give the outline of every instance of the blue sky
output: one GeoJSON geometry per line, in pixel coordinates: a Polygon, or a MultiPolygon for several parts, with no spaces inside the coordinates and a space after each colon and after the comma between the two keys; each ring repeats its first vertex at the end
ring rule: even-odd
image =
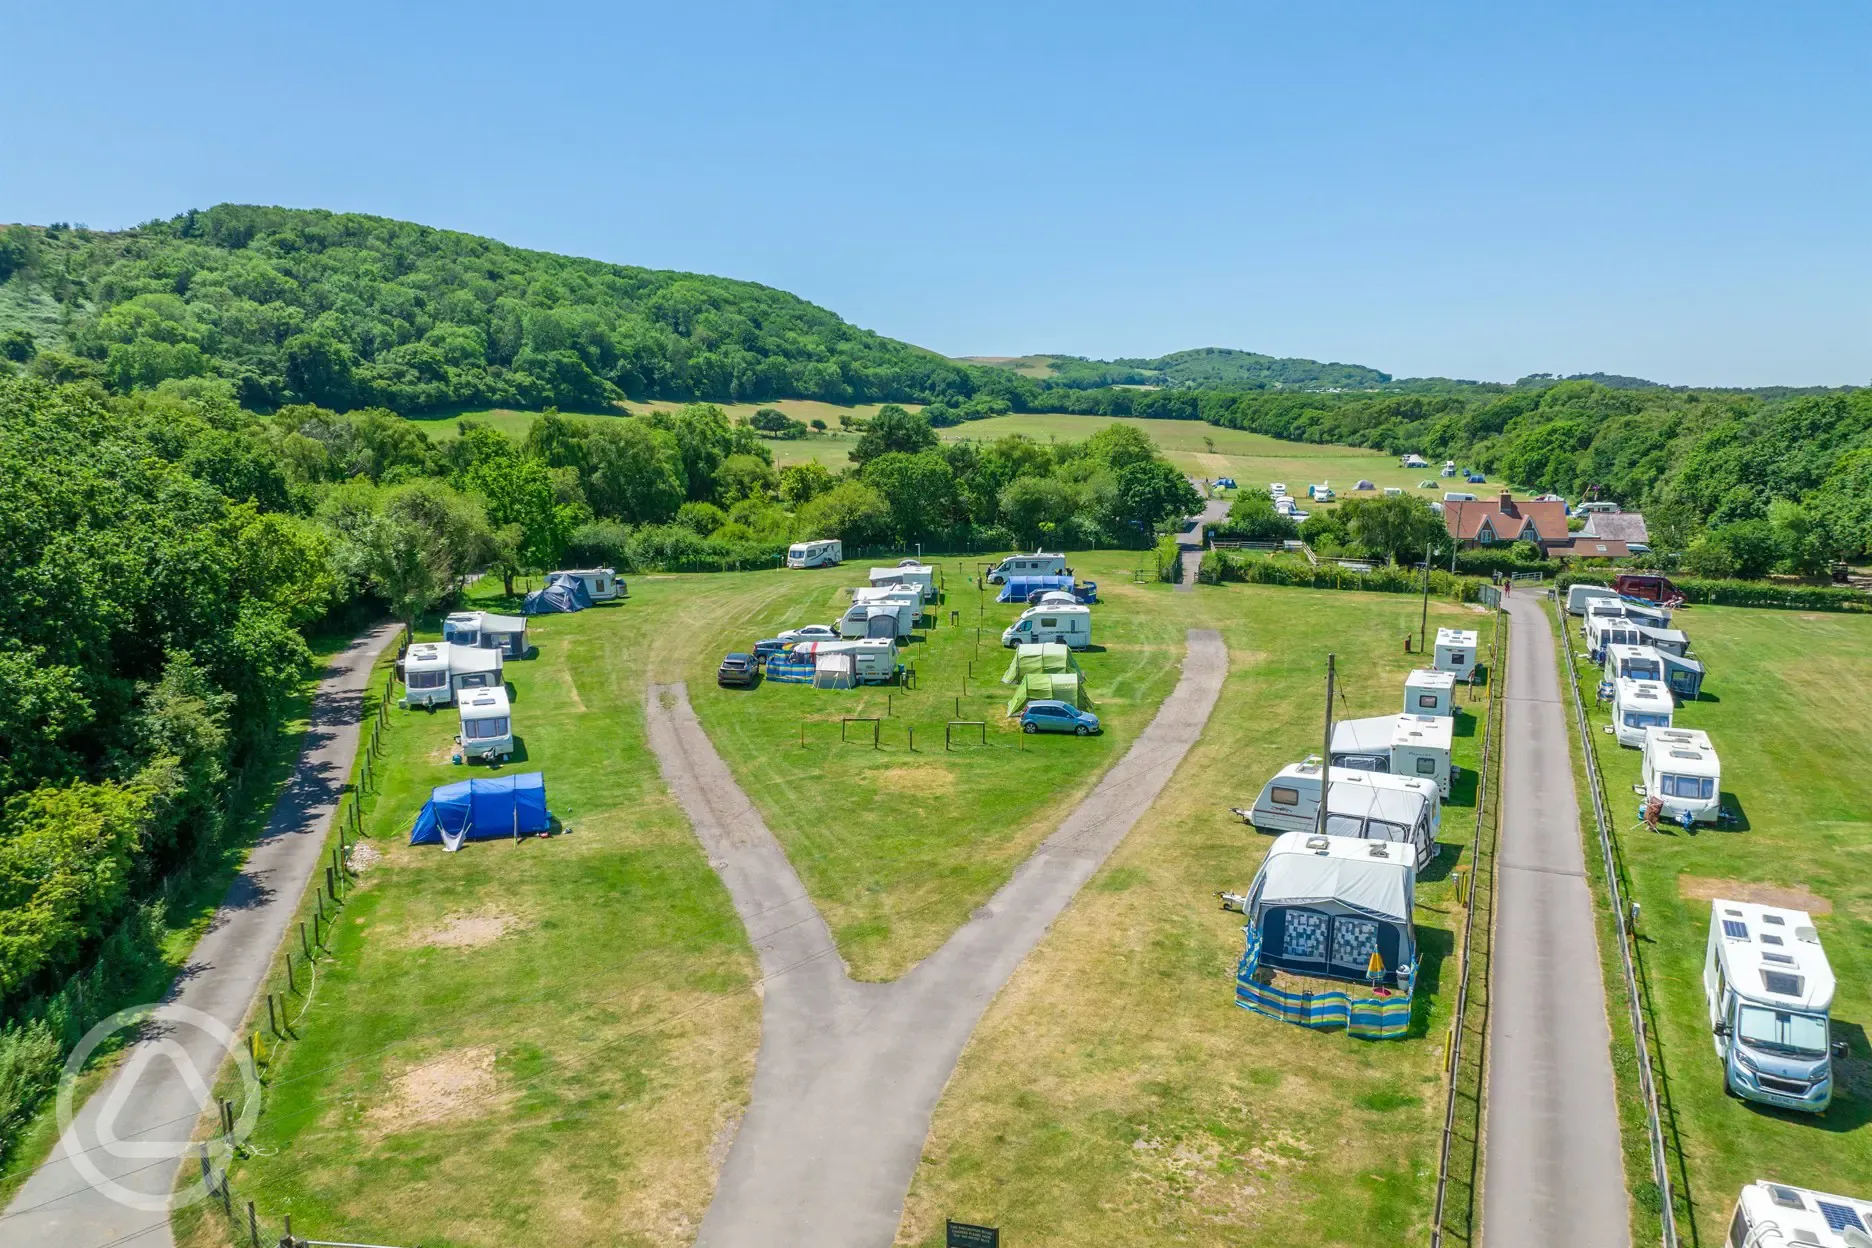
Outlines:
{"type": "Polygon", "coordinates": [[[119,226],[227,200],[372,212],[607,260],[744,277],[792,290],[868,327],[951,354],[1146,355],[1207,344],[1362,363],[1397,374],[1509,379],[1533,371],[1614,371],[1685,384],[1872,382],[1872,76],[1863,71],[1872,13],[1865,5],[1561,4],[593,4],[50,5],[0,6],[0,219],[119,226]]]}

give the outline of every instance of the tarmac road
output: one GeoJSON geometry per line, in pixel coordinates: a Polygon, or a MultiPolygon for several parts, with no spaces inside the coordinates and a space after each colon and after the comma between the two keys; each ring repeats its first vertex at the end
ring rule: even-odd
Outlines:
{"type": "MultiPolygon", "coordinates": [[[[1219,524],[1227,519],[1231,502],[1225,499],[1208,499],[1199,515],[1197,524],[1190,533],[1179,535],[1181,575],[1175,589],[1186,592],[1193,591],[1203,554],[1205,529],[1212,524],[1219,524]]],[[[1192,484],[1201,489],[1200,485],[1192,478],[1192,484]]]]}
{"type": "Polygon", "coordinates": [[[1512,655],[1505,708],[1499,884],[1490,1027],[1483,1232],[1486,1248],[1627,1248],[1629,1221],[1593,900],[1585,878],[1581,826],[1569,746],[1567,707],[1562,703],[1549,611],[1540,597],[1509,596],[1512,655]]]}
{"type": "Polygon", "coordinates": [[[355,640],[334,659],[319,683],[302,754],[265,831],[170,991],[109,1079],[80,1109],[51,1156],[25,1184],[0,1220],[0,1244],[60,1248],[164,1248],[173,1244],[166,1207],[178,1166],[227,1050],[194,1019],[203,1016],[232,1035],[241,1025],[308,882],[325,860],[325,835],[346,786],[360,735],[363,694],[376,658],[395,638],[401,626],[385,625],[355,640]]]}
{"type": "Polygon", "coordinates": [[[886,1248],[893,1242],[937,1100],[982,1012],[1064,907],[1152,803],[1204,727],[1227,672],[1227,654],[1218,632],[1191,630],[1180,682],[1128,752],[1009,880],[941,949],[893,984],[850,981],[830,933],[780,847],[702,731],[681,684],[651,687],[645,700],[650,739],[662,771],[732,897],[759,955],[763,979],[763,1027],[753,1095],[699,1233],[698,1248],[770,1248],[774,1245],[812,1245],[816,1248],[886,1248]]]}

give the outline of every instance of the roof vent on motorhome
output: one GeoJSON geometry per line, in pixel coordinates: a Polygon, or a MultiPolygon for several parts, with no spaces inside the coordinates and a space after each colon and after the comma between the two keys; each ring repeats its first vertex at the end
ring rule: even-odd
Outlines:
{"type": "Polygon", "coordinates": [[[1329,838],[1322,836],[1308,837],[1305,844],[1308,849],[1321,854],[1329,853],[1330,845],[1329,838]]]}

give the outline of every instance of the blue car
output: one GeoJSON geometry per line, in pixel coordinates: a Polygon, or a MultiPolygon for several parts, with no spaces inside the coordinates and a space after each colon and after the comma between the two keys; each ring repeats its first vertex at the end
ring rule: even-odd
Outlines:
{"type": "Polygon", "coordinates": [[[790,648],[792,643],[778,638],[769,638],[756,641],[753,652],[754,656],[763,662],[772,656],[786,652],[790,648]]]}
{"type": "Polygon", "coordinates": [[[1072,733],[1083,736],[1101,732],[1101,725],[1097,716],[1061,700],[1036,700],[1028,703],[1021,715],[1021,728],[1026,733],[1049,732],[1072,733]]]}

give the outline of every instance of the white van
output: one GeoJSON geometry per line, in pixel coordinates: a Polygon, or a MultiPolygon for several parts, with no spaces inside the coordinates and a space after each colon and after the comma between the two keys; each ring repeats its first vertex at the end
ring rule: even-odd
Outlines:
{"type": "Polygon", "coordinates": [[[1720,809],[1720,759],[1707,733],[1694,728],[1647,728],[1643,745],[1643,785],[1646,798],[1657,798],[1662,805],[1662,817],[1678,823],[1717,823],[1720,809]]]}
{"type": "Polygon", "coordinates": [[[1449,797],[1453,771],[1451,763],[1454,719],[1446,716],[1401,714],[1338,721],[1333,724],[1330,759],[1332,767],[1432,780],[1444,798],[1449,797]]]}
{"type": "Polygon", "coordinates": [[[1740,1191],[1722,1248],[1793,1248],[1796,1244],[1829,1248],[1862,1248],[1872,1241],[1872,1201],[1828,1193],[1758,1178],[1740,1191]]]}
{"type": "Polygon", "coordinates": [[[405,696],[402,703],[407,707],[446,705],[454,700],[454,688],[451,681],[449,654],[452,647],[447,643],[418,643],[409,647],[404,660],[405,696]]]}
{"type": "Polygon", "coordinates": [[[458,701],[460,724],[458,739],[464,761],[482,758],[497,762],[511,756],[514,749],[511,711],[505,687],[477,688],[464,694],[458,701]]]}
{"type": "Polygon", "coordinates": [[[986,573],[988,584],[1001,584],[1011,577],[1054,576],[1072,575],[1072,570],[1065,565],[1065,554],[1036,551],[1032,554],[1006,557],[986,573]]]}
{"type": "Polygon", "coordinates": [[[787,551],[787,566],[793,570],[835,565],[842,562],[842,541],[838,539],[823,539],[792,544],[787,551]]]}
{"type": "Polygon", "coordinates": [[[1675,700],[1662,682],[1621,678],[1613,682],[1614,688],[1612,711],[1616,738],[1621,745],[1642,749],[1647,729],[1671,727],[1675,700]]]}
{"type": "Polygon", "coordinates": [[[601,568],[565,570],[551,574],[577,577],[582,582],[594,602],[614,600],[625,593],[625,582],[616,573],[614,568],[601,568]]]}
{"type": "Polygon", "coordinates": [[[1819,1113],[1827,1108],[1833,1092],[1832,1056],[1844,1056],[1845,1044],[1831,1041],[1830,1008],[1836,983],[1810,915],[1803,911],[1718,899],[1712,905],[1704,977],[1709,1022],[1716,1054],[1723,1062],[1728,1088],[1740,1097],[1788,1109],[1819,1113]]]}
{"type": "MultiPolygon", "coordinates": [[[[1413,846],[1413,866],[1420,870],[1437,856],[1436,837],[1440,829],[1441,794],[1432,780],[1331,767],[1326,835],[1401,843],[1413,846]]],[[[1322,767],[1316,758],[1284,767],[1263,788],[1245,818],[1259,830],[1277,833],[1316,831],[1318,822],[1322,767]]]]}
{"type": "Polygon", "coordinates": [[[1083,649],[1091,645],[1091,609],[1085,605],[1055,606],[1042,605],[1029,608],[1002,634],[1002,645],[1011,648],[1024,644],[1062,643],[1073,649],[1083,649]]]}

